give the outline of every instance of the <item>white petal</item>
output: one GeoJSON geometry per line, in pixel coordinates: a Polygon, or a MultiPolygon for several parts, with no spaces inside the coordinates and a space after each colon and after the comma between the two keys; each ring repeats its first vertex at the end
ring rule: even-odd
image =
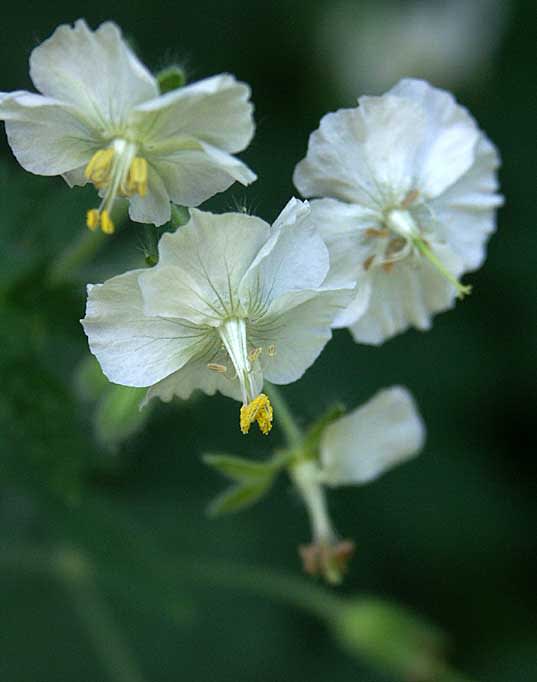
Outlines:
{"type": "Polygon", "coordinates": [[[112,382],[130,386],[144,387],[152,385],[181,368],[191,358],[205,349],[207,342],[203,332],[179,321],[145,316],[143,309],[143,302],[138,280],[144,270],[135,270],[113,278],[101,285],[89,286],[86,317],[81,321],[89,340],[90,349],[98,359],[105,374],[112,382]]]}
{"type": "Polygon", "coordinates": [[[64,179],[71,188],[75,186],[82,186],[86,185],[89,181],[85,174],[85,169],[87,164],[81,166],[70,171],[65,171],[62,175],[64,179]]]}
{"type": "MultiPolygon", "coordinates": [[[[371,293],[367,310],[350,329],[355,341],[375,345],[379,344],[412,326],[421,330],[430,329],[431,319],[434,314],[451,308],[454,304],[456,292],[454,286],[423,257],[418,256],[419,260],[409,259],[396,263],[391,272],[386,272],[377,267],[365,275],[370,279],[371,293]]],[[[448,270],[456,277],[462,272],[462,261],[447,247],[440,244],[431,244],[434,252],[448,270]]]]}
{"type": "Polygon", "coordinates": [[[190,222],[174,233],[162,235],[159,246],[159,263],[155,268],[145,271],[140,280],[145,302],[145,309],[148,314],[183,318],[200,324],[217,325],[222,319],[233,316],[239,305],[238,291],[240,281],[269,235],[269,225],[255,217],[239,213],[216,215],[192,209],[190,222]]]}
{"type": "Polygon", "coordinates": [[[321,120],[320,128],[311,135],[306,158],[296,166],[294,183],[305,196],[322,196],[340,199],[375,210],[382,210],[388,204],[396,205],[404,199],[415,183],[415,165],[420,146],[423,142],[427,120],[425,112],[418,103],[389,95],[359,98],[359,108],[343,110],[327,115],[321,120]]]}
{"type": "Polygon", "coordinates": [[[382,227],[381,217],[376,211],[354,204],[348,204],[332,199],[322,199],[311,202],[311,214],[310,219],[315,225],[328,248],[330,257],[330,271],[323,285],[332,287],[343,286],[356,281],[357,277],[362,271],[364,262],[370,254],[370,247],[364,244],[364,229],[382,227]]]}
{"type": "Polygon", "coordinates": [[[382,97],[360,97],[358,108],[338,111],[323,118],[319,129],[311,135],[306,158],[296,166],[294,182],[304,196],[320,196],[331,197],[373,208],[383,208],[400,204],[411,191],[418,190],[425,199],[437,196],[466,172],[473,163],[479,132],[472,118],[464,108],[458,105],[450,94],[432,87],[423,81],[405,79],[382,97]]]}
{"type": "Polygon", "coordinates": [[[332,324],[332,328],[340,328],[352,326],[364,315],[369,306],[372,292],[372,284],[371,277],[364,274],[359,280],[352,298],[348,306],[339,313],[335,318],[332,324]]]}
{"type": "Polygon", "coordinates": [[[321,120],[319,128],[310,135],[308,146],[307,156],[296,166],[293,178],[294,184],[304,197],[331,197],[360,204],[375,209],[380,201],[379,191],[360,146],[366,134],[360,110],[356,109],[344,109],[325,115],[321,120]]]}
{"type": "Polygon", "coordinates": [[[309,218],[309,205],[292,198],[274,224],[270,238],[259,252],[240,284],[239,295],[244,306],[253,318],[263,314],[274,300],[288,292],[315,289],[321,286],[326,277],[329,266],[329,257],[326,245],[309,218]]]}
{"type": "Polygon", "coordinates": [[[62,174],[87,164],[98,144],[89,128],[78,116],[75,110],[54,100],[30,93],[21,91],[12,93],[3,98],[0,103],[0,119],[5,120],[6,132],[11,147],[15,156],[23,168],[33,173],[48,176],[62,174]]]}
{"type": "Polygon", "coordinates": [[[237,401],[241,401],[241,390],[239,382],[236,378],[228,376],[228,372],[220,373],[210,370],[207,365],[212,357],[208,354],[190,361],[180,369],[169,376],[150,387],[143,402],[142,406],[154,397],[158,397],[165,402],[169,402],[175,397],[187,400],[195,390],[200,390],[211,396],[218,392],[237,401]]]}
{"type": "Polygon", "coordinates": [[[170,198],[177,204],[190,207],[198,205],[215,194],[224,191],[236,181],[246,185],[256,180],[256,175],[243,163],[231,155],[206,143],[190,140],[183,140],[183,147],[167,154],[152,154],[148,155],[149,162],[157,171],[164,182],[170,198]]]}
{"type": "Polygon", "coordinates": [[[351,291],[336,290],[318,293],[314,291],[288,293],[275,300],[266,316],[252,327],[249,339],[254,347],[268,348],[272,346],[274,351],[273,357],[262,354],[263,372],[267,380],[277,384],[286,384],[298,380],[317,358],[332,335],[330,326],[337,313],[347,305],[351,291]],[[308,301],[301,302],[307,295],[311,296],[308,301]]]}
{"type": "Polygon", "coordinates": [[[420,147],[424,142],[427,121],[426,113],[418,102],[386,94],[380,97],[360,97],[358,111],[362,117],[364,132],[364,138],[360,149],[384,199],[383,207],[390,203],[399,204],[414,187],[416,167],[420,147]]]}
{"type": "Polygon", "coordinates": [[[129,216],[133,221],[145,223],[149,223],[159,226],[164,224],[169,221],[171,216],[170,199],[165,185],[159,174],[151,164],[148,164],[148,185],[146,194],[142,197],[137,194],[135,194],[129,198],[129,216]]]}
{"type": "Polygon", "coordinates": [[[494,231],[496,222],[495,218],[496,208],[503,204],[503,198],[497,194],[498,184],[495,170],[499,167],[499,158],[495,146],[483,135],[478,144],[474,164],[459,180],[430,204],[434,216],[437,222],[436,231],[440,238],[444,239],[462,259],[466,270],[474,270],[481,266],[485,256],[485,246],[488,236],[494,231]]]}
{"type": "Polygon", "coordinates": [[[37,89],[48,96],[72,105],[81,110],[96,127],[104,131],[125,123],[128,112],[133,106],[158,95],[158,87],[155,79],[133,54],[121,36],[119,28],[111,22],[104,23],[94,33],[90,30],[84,20],[78,20],[73,27],[66,25],[59,26],[52,36],[33,50],[30,60],[30,75],[37,89]]]}
{"type": "Polygon", "coordinates": [[[415,79],[403,79],[388,93],[399,97],[404,102],[411,102],[420,107],[426,116],[426,123],[421,130],[423,140],[416,163],[417,187],[427,199],[437,196],[462,176],[474,162],[476,145],[479,138],[479,132],[473,119],[464,107],[458,105],[450,93],[430,86],[427,82],[415,79]]]}
{"type": "Polygon", "coordinates": [[[254,134],[253,107],[250,101],[250,88],[245,84],[237,81],[231,74],[221,74],[173,91],[138,106],[132,113],[131,121],[143,137],[146,149],[151,153],[168,153],[174,150],[175,139],[194,138],[231,153],[235,153],[247,147],[254,134]]]}
{"type": "Polygon", "coordinates": [[[425,428],[410,393],[406,389],[396,386],[379,392],[367,403],[328,426],[322,436],[320,447],[323,470],[323,481],[332,486],[351,484],[362,484],[372,481],[391,468],[417,455],[423,445],[425,437],[425,428]]]}

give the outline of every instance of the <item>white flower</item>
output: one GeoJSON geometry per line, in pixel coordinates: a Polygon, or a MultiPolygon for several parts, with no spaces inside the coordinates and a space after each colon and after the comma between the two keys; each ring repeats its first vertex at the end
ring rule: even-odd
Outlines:
{"type": "Polygon", "coordinates": [[[225,190],[235,181],[248,184],[257,178],[246,166],[232,155],[248,146],[254,131],[249,87],[228,74],[218,75],[160,96],[156,80],[130,50],[116,25],[108,21],[92,32],[82,19],[73,26],[61,25],[49,39],[33,50],[30,59],[30,76],[41,95],[23,91],[0,94],[0,118],[5,120],[8,139],[17,160],[26,170],[41,175],[62,175],[70,186],[92,182],[102,197],[101,206],[88,212],[87,223],[92,230],[99,226],[107,233],[115,229],[109,214],[117,196],[129,197],[132,220],[160,225],[170,220],[170,200],[185,206],[196,206],[216,193],[225,190]]]}
{"type": "Polygon", "coordinates": [[[497,191],[496,169],[500,162],[494,146],[480,130],[466,109],[458,105],[449,93],[432,87],[424,81],[404,79],[382,97],[361,97],[358,107],[325,115],[318,130],[311,135],[307,155],[297,166],[294,177],[295,184],[304,196],[328,197],[312,202],[312,214],[331,252],[333,272],[354,266],[358,284],[356,298],[334,326],[348,326],[357,341],[378,344],[411,326],[424,330],[430,327],[432,314],[451,308],[456,295],[461,297],[470,290],[459,283],[458,278],[463,272],[478,269],[485,257],[485,241],[495,227],[495,209],[503,202],[497,191]]]}
{"type": "Polygon", "coordinates": [[[391,468],[417,455],[423,446],[425,435],[425,428],[410,393],[404,388],[396,386],[378,392],[370,401],[328,426],[323,433],[320,445],[321,480],[329,486],[336,486],[348,484],[362,484],[372,481],[391,468]]]}
{"type": "Polygon", "coordinates": [[[355,282],[339,288],[323,286],[329,269],[329,251],[309,220],[309,206],[293,198],[272,227],[260,219],[241,213],[215,215],[192,209],[190,223],[173,234],[164,234],[159,243],[160,261],[154,268],[127,272],[100,285],[89,286],[86,318],[82,321],[92,350],[110,381],[129,386],[150,387],[146,399],[157,396],[168,402],[175,394],[185,400],[197,388],[212,396],[217,391],[243,402],[240,425],[244,433],[255,419],[264,433],[270,431],[272,412],[267,396],[261,394],[264,378],[278,385],[296,381],[315,360],[331,336],[331,325],[336,314],[347,305],[355,282]]]}

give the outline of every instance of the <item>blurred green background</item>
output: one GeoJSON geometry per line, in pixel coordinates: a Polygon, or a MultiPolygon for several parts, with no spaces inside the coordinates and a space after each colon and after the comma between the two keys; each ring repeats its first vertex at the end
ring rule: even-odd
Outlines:
{"type": "MultiPolygon", "coordinates": [[[[340,399],[353,408],[381,388],[400,382],[413,390],[428,425],[428,440],[423,456],[367,487],[339,491],[329,497],[334,520],[343,537],[354,537],[358,549],[340,596],[371,592],[406,604],[451,634],[454,664],[481,682],[526,682],[537,679],[535,433],[536,382],[535,195],[535,2],[335,2],[328,0],[153,2],[38,2],[19,0],[4,11],[0,31],[1,90],[32,89],[26,66],[31,49],[61,24],[83,16],[93,26],[113,18],[134,42],[144,63],[156,70],[175,60],[186,66],[190,81],[227,70],[252,85],[258,129],[252,145],[242,156],[260,177],[248,190],[236,185],[204,206],[221,212],[244,205],[271,222],[293,192],[291,173],[305,152],[308,136],[325,112],[354,105],[356,95],[381,93],[402,76],[422,76],[454,91],[500,148],[503,159],[500,182],[506,199],[484,268],[466,278],[475,293],[452,311],[437,317],[430,333],[407,332],[378,349],[357,345],[341,330],[301,381],[283,390],[303,424],[340,399]]],[[[89,384],[80,365],[89,354],[79,319],[84,311],[84,286],[140,264],[150,236],[137,225],[109,239],[88,266],[58,273],[57,262],[71,241],[85,238],[84,211],[95,203],[93,189],[68,190],[62,180],[29,176],[16,164],[2,135],[0,165],[0,614],[0,681],[5,682],[132,682],[277,680],[399,682],[346,655],[323,623],[299,606],[294,582],[273,585],[274,576],[289,575],[303,585],[295,546],[310,539],[305,513],[288,483],[282,479],[267,499],[247,513],[209,521],[203,509],[224,483],[200,461],[207,449],[260,458],[283,441],[276,427],[270,437],[239,434],[236,403],[220,396],[153,406],[140,431],[129,436],[129,426],[121,416],[128,405],[115,406],[125,433],[110,432],[110,393],[89,384]]]]}

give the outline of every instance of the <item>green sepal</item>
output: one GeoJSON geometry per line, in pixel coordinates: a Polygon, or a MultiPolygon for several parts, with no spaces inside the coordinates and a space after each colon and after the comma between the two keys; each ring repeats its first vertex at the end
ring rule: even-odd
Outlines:
{"type": "Polygon", "coordinates": [[[260,500],[268,491],[272,485],[273,481],[273,476],[267,476],[263,478],[238,484],[229,488],[215,498],[209,505],[207,509],[208,516],[215,517],[240,511],[251,506],[260,500]]]}
{"type": "Polygon", "coordinates": [[[190,218],[190,213],[188,208],[184,206],[179,205],[172,203],[171,206],[171,215],[170,224],[173,229],[177,229],[183,226],[189,222],[190,218]]]}
{"type": "Polygon", "coordinates": [[[156,76],[160,93],[160,94],[164,94],[182,87],[186,84],[187,80],[184,69],[177,65],[172,65],[159,72],[156,76]]]}

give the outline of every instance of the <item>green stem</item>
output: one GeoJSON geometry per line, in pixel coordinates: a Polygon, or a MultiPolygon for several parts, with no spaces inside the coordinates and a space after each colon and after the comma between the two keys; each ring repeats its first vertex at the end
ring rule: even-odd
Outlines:
{"type": "Polygon", "coordinates": [[[70,281],[74,274],[82,267],[91,261],[104,244],[108,237],[99,231],[93,232],[89,230],[85,230],[59,254],[59,256],[52,262],[47,274],[47,282],[55,286],[70,281]]]}
{"type": "Polygon", "coordinates": [[[295,419],[289,406],[279,388],[269,382],[265,382],[264,389],[268,396],[273,406],[274,410],[275,419],[283,431],[287,441],[289,448],[296,448],[301,446],[303,439],[303,434],[295,419]]]}
{"type": "MultiPolygon", "coordinates": [[[[255,595],[261,595],[301,609],[333,628],[341,609],[348,601],[302,579],[268,568],[250,567],[224,562],[201,562],[197,560],[177,559],[162,552],[145,530],[137,526],[134,530],[130,524],[119,529],[118,544],[142,571],[141,577],[147,572],[155,578],[158,585],[170,596],[177,589],[178,581],[207,582],[228,589],[240,589],[255,595]]],[[[112,677],[120,682],[145,682],[119,632],[112,615],[97,587],[95,573],[98,568],[100,578],[111,588],[117,589],[117,571],[111,571],[90,562],[82,552],[75,550],[57,553],[30,549],[3,551],[0,557],[0,566],[11,568],[20,574],[21,569],[50,572],[61,576],[70,591],[79,615],[84,622],[102,661],[112,677]]],[[[463,674],[449,667],[443,667],[429,682],[475,682],[463,674]]],[[[104,520],[100,510],[93,509],[92,519],[98,530],[104,520]]],[[[170,610],[170,614],[175,620],[174,599],[168,597],[162,606],[170,610]]],[[[142,579],[136,586],[140,589],[147,588],[148,582],[142,579]]],[[[364,652],[363,659],[369,659],[364,652]]],[[[102,529],[109,525],[109,520],[102,529]]]]}
{"type": "Polygon", "coordinates": [[[99,590],[92,572],[86,565],[83,572],[79,575],[64,574],[64,584],[71,597],[79,617],[84,624],[94,647],[96,653],[99,657],[103,666],[108,672],[110,679],[120,682],[144,682],[144,678],[119,628],[109,607],[99,590]]]}
{"type": "MultiPolygon", "coordinates": [[[[201,562],[197,560],[179,559],[163,555],[158,548],[143,532],[134,541],[130,535],[129,549],[139,565],[144,566],[150,574],[157,576],[159,585],[174,586],[179,578],[194,582],[207,582],[229,589],[241,589],[256,595],[260,594],[303,610],[318,618],[326,620],[333,618],[336,610],[340,605],[340,598],[311,583],[289,574],[273,570],[224,562],[201,562]]],[[[3,551],[0,557],[0,567],[15,569],[18,575],[25,570],[59,575],[70,583],[83,581],[86,587],[91,585],[87,575],[94,581],[89,560],[79,551],[55,553],[46,550],[18,549],[3,551]]],[[[100,568],[99,573],[113,588],[117,590],[117,575],[100,568]]],[[[167,599],[166,607],[173,608],[173,604],[167,599]]]]}
{"type": "Polygon", "coordinates": [[[196,581],[201,579],[229,589],[240,589],[256,595],[262,595],[301,609],[318,618],[324,620],[332,618],[339,605],[339,598],[323,590],[317,586],[295,577],[284,573],[279,573],[273,570],[221,562],[214,562],[202,564],[195,562],[188,563],[181,560],[169,563],[168,566],[176,575],[178,571],[196,581]]]}
{"type": "Polygon", "coordinates": [[[24,569],[39,573],[47,573],[60,579],[69,594],[80,619],[85,625],[88,635],[103,666],[107,671],[110,679],[119,682],[146,682],[133,655],[97,585],[94,567],[84,553],[76,549],[62,550],[54,552],[38,549],[17,548],[13,550],[3,551],[0,560],[0,567],[4,566],[15,569],[18,576],[24,569]]]}

